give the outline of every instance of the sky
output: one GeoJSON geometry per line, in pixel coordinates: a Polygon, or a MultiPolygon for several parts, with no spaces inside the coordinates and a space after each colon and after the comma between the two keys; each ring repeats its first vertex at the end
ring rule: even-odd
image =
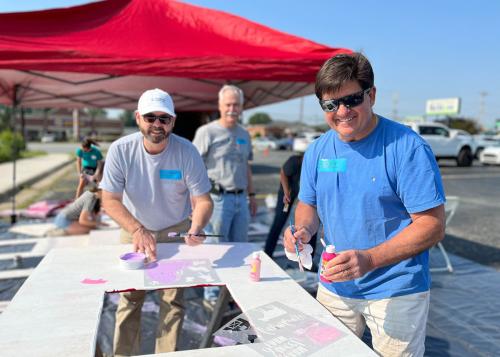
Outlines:
{"type": "MultiPolygon", "coordinates": [[[[317,0],[307,1],[273,0],[232,1],[224,0],[186,0],[185,2],[235,14],[278,30],[333,47],[343,47],[362,52],[368,57],[374,69],[377,97],[374,109],[376,113],[392,118],[396,117],[419,116],[425,114],[426,100],[459,97],[461,101],[461,115],[479,120],[484,127],[489,128],[500,115],[500,1],[427,0],[415,1],[389,0],[385,1],[361,0],[350,2],[335,0],[317,0]]],[[[90,2],[87,0],[26,0],[20,1],[0,0],[0,12],[27,11],[58,7],[65,7],[90,2]]],[[[256,112],[267,112],[275,120],[296,120],[300,118],[301,99],[296,99],[244,111],[245,118],[256,112]]],[[[310,124],[323,124],[323,115],[315,97],[311,95],[303,98],[303,120],[310,124]]]]}

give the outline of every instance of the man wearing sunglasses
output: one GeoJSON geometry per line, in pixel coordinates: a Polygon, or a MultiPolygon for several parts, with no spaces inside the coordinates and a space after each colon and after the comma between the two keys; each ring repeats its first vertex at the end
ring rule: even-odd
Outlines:
{"type": "Polygon", "coordinates": [[[330,282],[319,284],[317,299],[355,333],[361,338],[367,324],[371,332],[374,351],[383,356],[422,356],[424,352],[425,330],[428,312],[430,283],[428,249],[444,238],[444,208],[445,196],[438,166],[429,145],[409,128],[372,112],[376,94],[373,71],[369,62],[360,52],[348,55],[338,55],[326,61],[316,78],[316,94],[331,130],[312,143],[306,152],[303,162],[298,205],[295,216],[296,233],[292,234],[289,228],[285,233],[285,248],[293,253],[295,241],[302,247],[318,229],[319,221],[323,223],[326,243],[335,245],[338,255],[326,264],[321,275],[330,282]]]}
{"type": "MultiPolygon", "coordinates": [[[[140,132],[126,136],[114,142],[109,148],[103,180],[100,185],[103,190],[103,205],[106,211],[121,227],[121,243],[133,243],[133,250],[146,253],[151,261],[156,260],[156,244],[183,241],[168,237],[168,232],[188,232],[185,243],[191,246],[198,245],[204,241],[199,235],[212,214],[213,204],[209,194],[211,187],[203,162],[195,147],[187,140],[171,133],[176,119],[173,101],[167,93],[159,89],[153,89],[143,93],[139,100],[135,118],[140,132]],[[190,199],[193,203],[193,211],[190,199]]],[[[117,310],[114,340],[114,356],[140,355],[140,315],[146,291],[132,291],[121,294],[120,300],[117,310]]],[[[156,335],[156,353],[175,351],[182,324],[184,312],[182,289],[160,290],[160,319],[156,335]]]]}

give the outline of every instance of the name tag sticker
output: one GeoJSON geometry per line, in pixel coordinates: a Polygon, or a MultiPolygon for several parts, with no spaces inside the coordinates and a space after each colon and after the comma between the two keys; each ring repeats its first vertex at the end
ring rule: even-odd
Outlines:
{"type": "Polygon", "coordinates": [[[244,139],[242,138],[238,138],[237,137],[236,142],[238,145],[243,145],[247,143],[248,142],[244,139]]]}
{"type": "Polygon", "coordinates": [[[160,179],[165,180],[181,180],[182,178],[182,174],[181,170],[160,170],[160,179]]]}
{"type": "Polygon", "coordinates": [[[345,172],[347,168],[347,161],[344,157],[339,159],[319,159],[318,164],[318,171],[321,172],[345,172]]]}

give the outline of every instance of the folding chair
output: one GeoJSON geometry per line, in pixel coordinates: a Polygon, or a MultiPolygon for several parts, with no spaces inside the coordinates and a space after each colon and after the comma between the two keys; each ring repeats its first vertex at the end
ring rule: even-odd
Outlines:
{"type": "MultiPolygon", "coordinates": [[[[459,197],[455,196],[447,196],[447,201],[445,204],[445,212],[446,218],[445,222],[447,228],[450,223],[454,215],[459,204],[459,197]]],[[[445,271],[452,272],[454,271],[447,253],[442,243],[438,242],[437,246],[442,254],[446,266],[442,267],[430,268],[430,272],[441,272],[445,271]]],[[[432,249],[436,247],[435,245],[432,249]]]]}

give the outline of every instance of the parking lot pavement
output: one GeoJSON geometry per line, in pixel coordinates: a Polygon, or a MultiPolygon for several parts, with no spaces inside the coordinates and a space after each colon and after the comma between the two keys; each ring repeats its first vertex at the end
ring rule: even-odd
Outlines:
{"type": "Polygon", "coordinates": [[[500,271],[500,191],[498,183],[500,182],[500,166],[482,166],[476,161],[473,167],[467,168],[454,167],[450,165],[440,164],[446,195],[459,197],[460,202],[455,215],[446,230],[447,235],[443,243],[448,251],[455,254],[495,268],[500,271]]]}

